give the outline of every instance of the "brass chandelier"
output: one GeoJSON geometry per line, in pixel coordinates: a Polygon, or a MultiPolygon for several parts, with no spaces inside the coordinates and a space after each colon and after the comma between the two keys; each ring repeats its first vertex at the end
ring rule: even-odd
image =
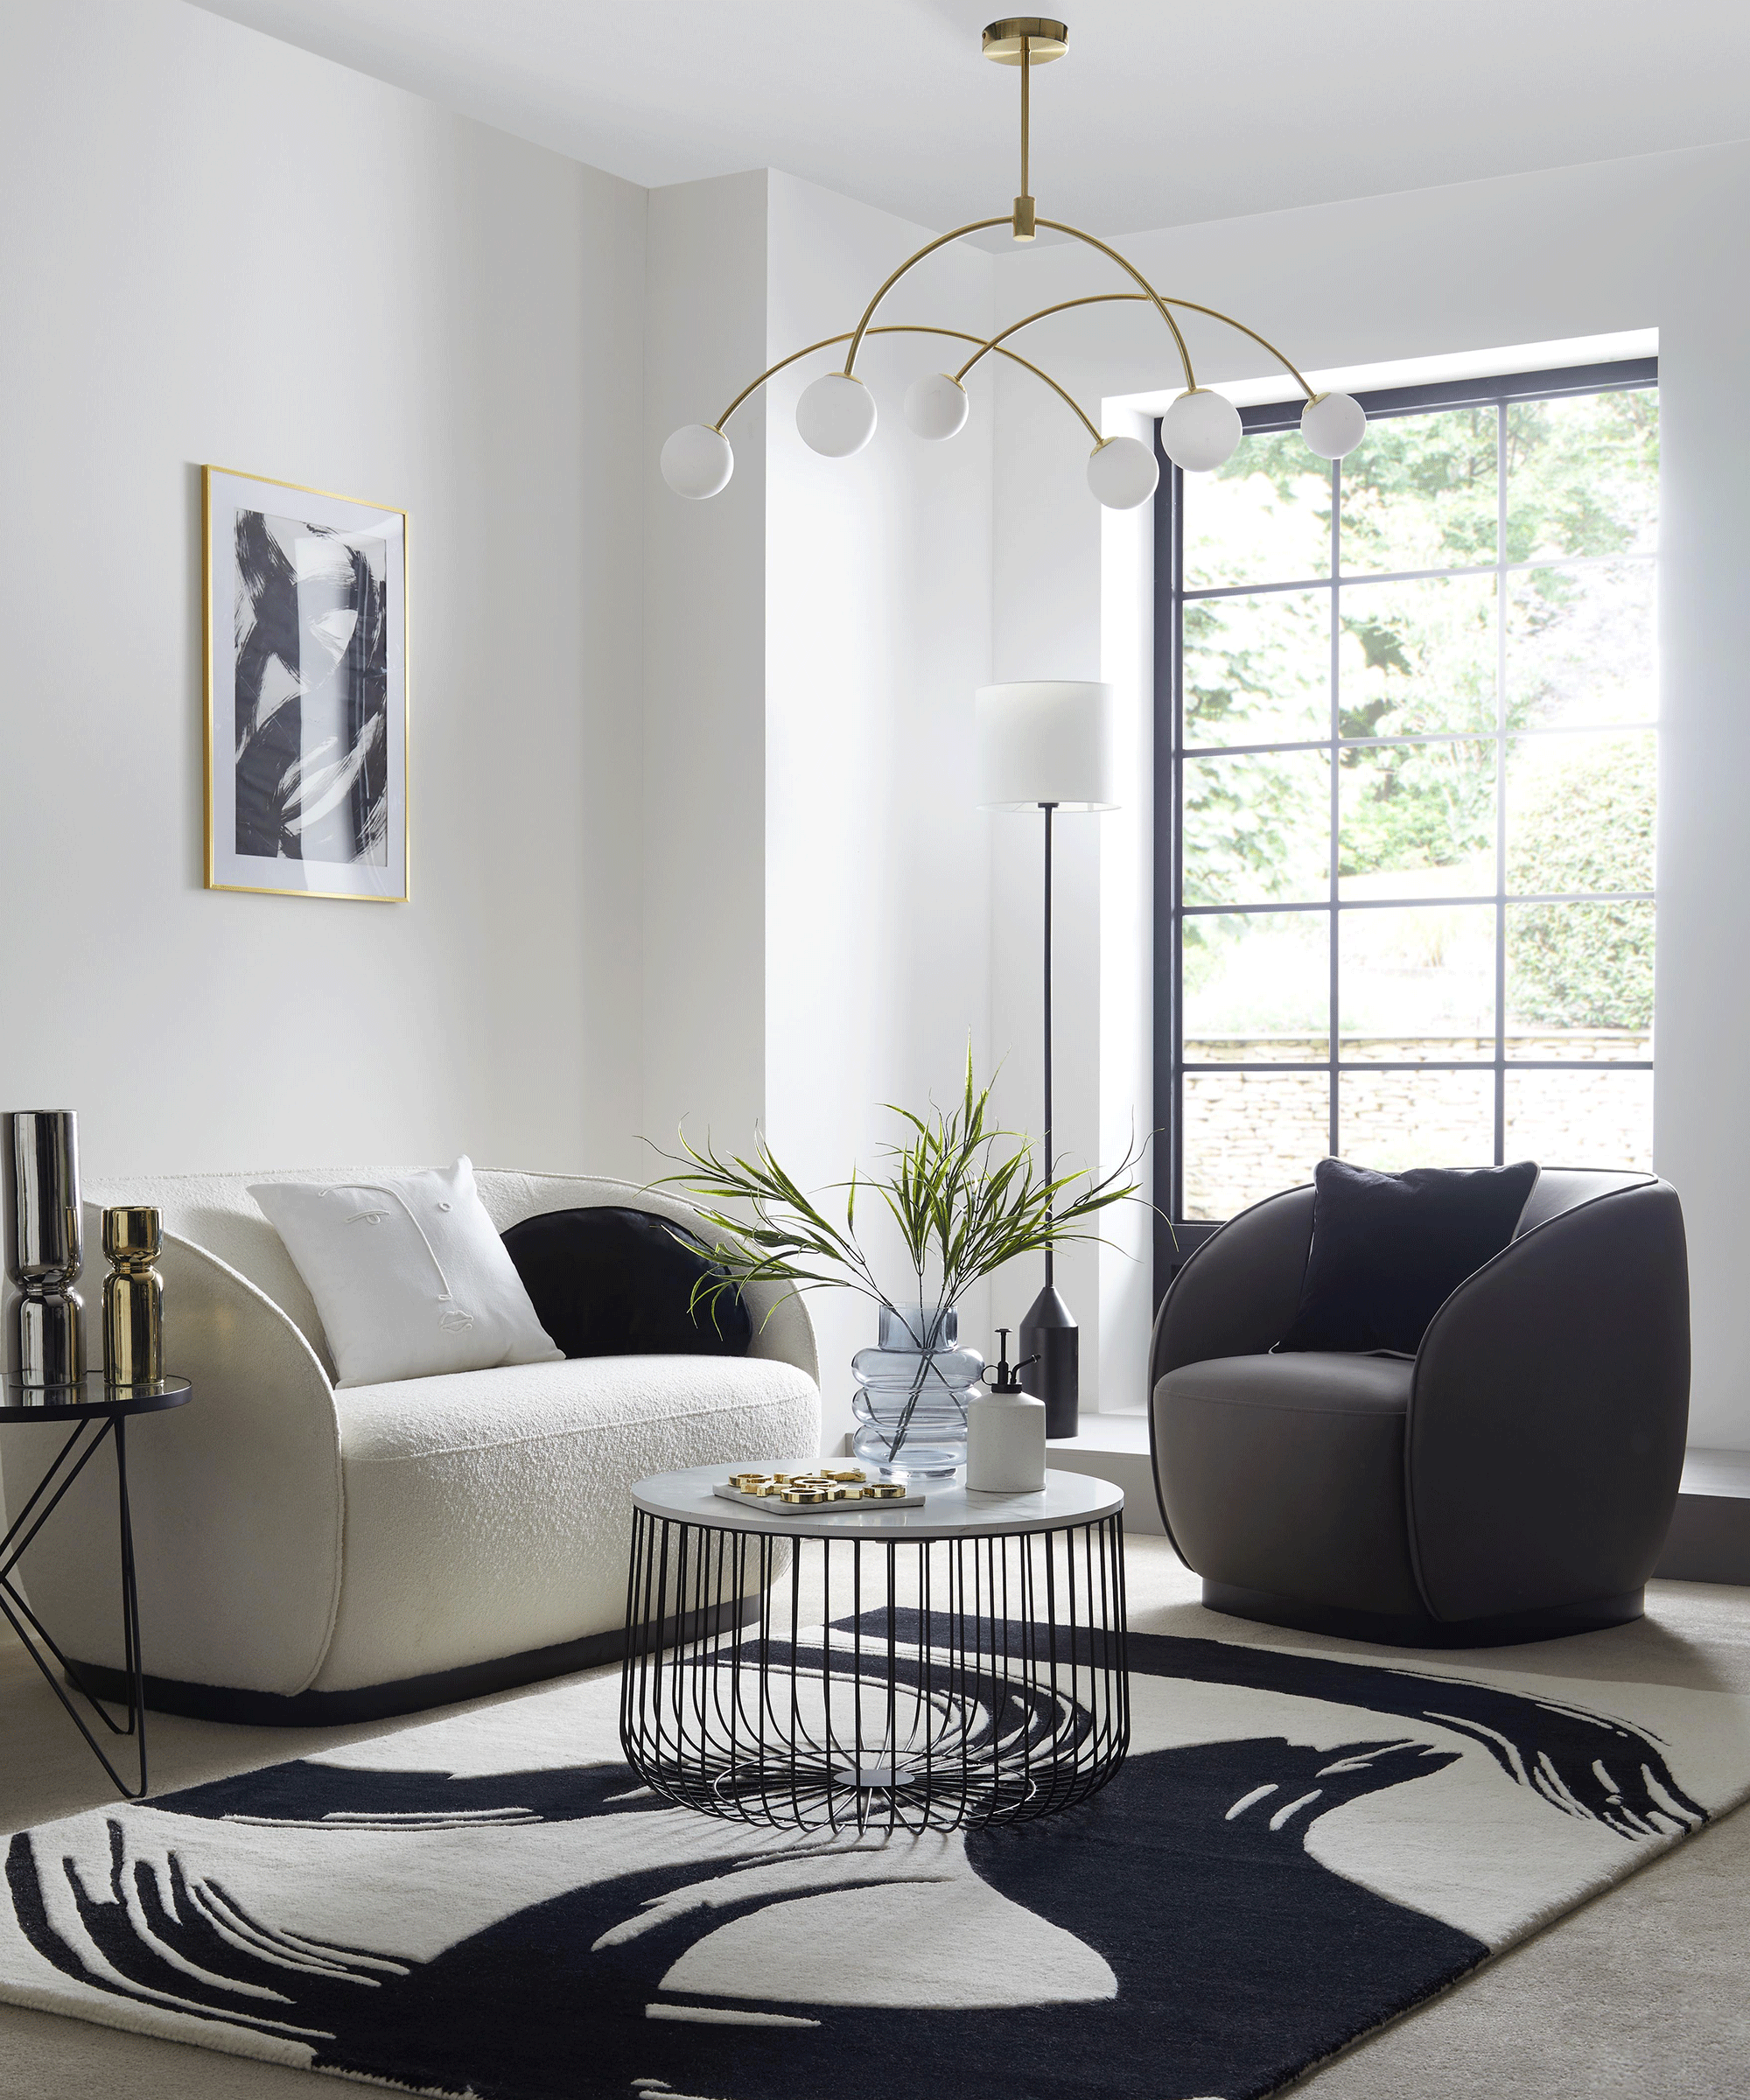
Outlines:
{"type": "Polygon", "coordinates": [[[1184,386],[1160,421],[1161,448],[1182,470],[1210,472],[1229,458],[1242,435],[1239,413],[1224,396],[1197,385],[1189,349],[1172,310],[1203,314],[1237,330],[1277,358],[1307,396],[1299,427],[1311,451],[1324,459],[1341,458],[1359,444],[1367,427],[1364,411],[1347,393],[1316,393],[1282,351],[1246,324],[1198,302],[1161,293],[1115,248],[1078,228],[1038,215],[1029,188],[1031,71],[1066,54],[1068,32],[1060,20],[1019,17],[991,23],[983,32],[984,55],[1020,73],[1020,191],[1010,213],[962,225],[927,242],[890,275],[872,297],[855,329],[808,345],[780,360],[740,391],[712,425],[688,424],[674,432],[662,449],[661,469],[670,489],[699,500],[718,494],[731,479],[734,457],[724,427],[739,407],[778,373],[801,360],[848,341],[844,367],[815,379],[802,393],[795,410],[799,433],[812,449],[826,457],[848,457],[866,446],[877,426],[877,402],[854,368],[865,335],[900,333],[949,337],[975,346],[956,371],[928,374],[911,384],[904,401],[905,419],[917,437],[936,442],[954,437],[969,420],[966,377],[987,354],[1004,356],[1051,388],[1077,417],[1094,443],[1086,473],[1092,494],[1107,508],[1127,510],[1149,500],[1159,473],[1153,450],[1130,437],[1107,437],[1056,379],[1010,346],[1010,339],[1048,316],[1079,306],[1116,302],[1152,304],[1171,336],[1184,386]],[[1018,242],[1031,242],[1041,228],[1069,235],[1109,258],[1130,278],[1131,287],[1057,302],[1021,318],[987,340],[959,329],[920,324],[875,324],[875,315],[889,292],[916,264],[940,248],[969,234],[1006,224],[1018,242]]]}

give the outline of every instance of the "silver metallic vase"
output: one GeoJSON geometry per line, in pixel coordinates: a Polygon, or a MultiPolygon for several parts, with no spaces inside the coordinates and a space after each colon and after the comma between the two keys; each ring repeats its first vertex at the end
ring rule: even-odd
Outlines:
{"type": "Polygon", "coordinates": [[[9,1270],[22,1296],[16,1305],[16,1360],[18,1374],[26,1384],[40,1386],[74,1382],[84,1376],[83,1304],[74,1287],[83,1263],[75,1115],[66,1111],[19,1111],[10,1116],[16,1244],[9,1251],[9,1270]]]}

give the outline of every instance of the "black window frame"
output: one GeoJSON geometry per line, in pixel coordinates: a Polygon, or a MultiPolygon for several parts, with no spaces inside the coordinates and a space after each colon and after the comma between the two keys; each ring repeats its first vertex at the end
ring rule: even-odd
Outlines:
{"type": "MultiPolygon", "coordinates": [[[[1158,1142],[1152,1273],[1156,1306],[1179,1270],[1221,1222],[1182,1219],[1184,1166],[1183,1121],[1182,840],[1179,818],[1185,756],[1182,645],[1184,522],[1184,473],[1161,452],[1158,419],[1152,432],[1160,475],[1155,502],[1153,1083],[1158,1142]]],[[[1377,390],[1356,396],[1370,421],[1392,416],[1657,388],[1658,359],[1651,357],[1377,390]]],[[[1298,429],[1304,396],[1241,410],[1242,427],[1247,435],[1298,429]]],[[[1497,983],[1495,1057],[1492,1067],[1466,1060],[1466,1068],[1493,1069],[1495,1080],[1496,1152],[1501,1152],[1504,1072],[1501,988],[1497,983]]],[[[1315,1066],[1274,1065],[1272,1070],[1330,1070],[1334,1103],[1339,1060],[1334,1037],[1327,1060],[1315,1066]]],[[[1649,1069],[1651,1060],[1621,1060],[1613,1069],[1649,1069]]],[[[1504,966],[1504,949],[1497,938],[1497,975],[1504,966]]],[[[1515,1068],[1536,1069],[1536,1063],[1514,1060],[1515,1068]]],[[[1334,915],[1331,947],[1337,953],[1334,915]]]]}

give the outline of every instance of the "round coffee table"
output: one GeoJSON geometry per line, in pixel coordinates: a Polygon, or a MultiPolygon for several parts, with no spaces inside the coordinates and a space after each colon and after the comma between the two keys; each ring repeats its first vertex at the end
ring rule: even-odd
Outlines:
{"type": "Polygon", "coordinates": [[[1085,1800],[1115,1774],[1129,1746],[1121,1489],[1086,1475],[1051,1472],[1043,1494],[987,1496],[956,1486],[928,1489],[923,1507],[781,1514],[718,1496],[729,1469],[721,1466],[659,1474],[635,1486],[620,1732],[627,1761],[663,1799],[721,1817],[788,1826],[918,1830],[1026,1822],[1085,1800]]]}
{"type": "Polygon", "coordinates": [[[68,1434],[0,1539],[0,1616],[4,1616],[119,1791],[128,1799],[143,1798],[148,1784],[144,1680],[133,1535],[128,1493],[126,1424],[129,1419],[182,1406],[191,1398],[191,1382],[175,1376],[132,1384],[108,1384],[99,1371],[72,1384],[34,1385],[8,1376],[0,1396],[0,1428],[9,1424],[71,1424],[68,1434]],[[12,1578],[21,1558],[91,1459],[107,1440],[115,1453],[120,1555],[122,1675],[126,1683],[125,1723],[118,1724],[84,1684],[12,1578]],[[132,1785],[122,1776],[64,1686],[63,1679],[110,1736],[135,1738],[138,1778],[132,1785]]]}

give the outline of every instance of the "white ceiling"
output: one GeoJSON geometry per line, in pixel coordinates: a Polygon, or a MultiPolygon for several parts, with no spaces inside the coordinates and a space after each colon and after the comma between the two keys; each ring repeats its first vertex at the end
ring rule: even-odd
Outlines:
{"type": "MultiPolygon", "coordinates": [[[[1070,56],[1035,75],[1033,186],[1042,212],[1111,234],[1738,138],[1750,133],[1750,9],[1735,0],[1472,0],[1461,8],[1415,0],[1336,0],[1322,9],[1275,0],[1065,0],[1070,56]]],[[[938,228],[1004,211],[1017,185],[1017,74],[981,60],[978,33],[997,0],[198,0],[220,13],[649,186],[770,164],[938,228]]]]}

